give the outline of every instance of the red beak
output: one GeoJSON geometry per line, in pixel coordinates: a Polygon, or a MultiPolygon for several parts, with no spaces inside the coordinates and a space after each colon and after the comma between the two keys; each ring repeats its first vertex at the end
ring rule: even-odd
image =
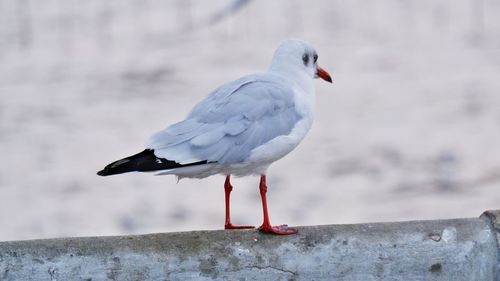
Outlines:
{"type": "Polygon", "coordinates": [[[317,67],[316,76],[328,82],[332,83],[332,79],[328,72],[323,69],[319,67],[317,67]]]}

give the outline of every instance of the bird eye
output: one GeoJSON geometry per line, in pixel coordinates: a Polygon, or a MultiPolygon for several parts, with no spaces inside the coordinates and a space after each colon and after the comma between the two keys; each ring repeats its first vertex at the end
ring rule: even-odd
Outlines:
{"type": "Polygon", "coordinates": [[[313,60],[315,64],[317,62],[318,56],[317,54],[314,54],[313,60]]]}
{"type": "Polygon", "coordinates": [[[309,56],[307,54],[303,54],[302,59],[305,66],[307,66],[309,60],[309,56]]]}

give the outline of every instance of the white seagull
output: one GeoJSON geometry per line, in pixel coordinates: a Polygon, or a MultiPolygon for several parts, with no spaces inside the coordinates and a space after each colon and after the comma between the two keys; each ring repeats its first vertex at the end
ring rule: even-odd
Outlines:
{"type": "Polygon", "coordinates": [[[96,174],[105,176],[135,171],[142,172],[156,172],[160,175],[170,174],[182,178],[202,178],[217,174],[225,175],[225,202],[226,208],[225,229],[234,229],[253,228],[253,226],[235,226],[230,223],[230,193],[232,189],[229,176],[260,175],[260,192],[263,209],[263,223],[258,229],[263,232],[284,235],[297,233],[296,229],[290,228],[286,225],[272,226],[268,214],[266,196],[266,172],[269,166],[289,153],[300,143],[311,127],[314,113],[315,93],[313,79],[318,77],[331,83],[332,79],[328,73],[317,65],[317,52],[306,42],[299,40],[286,40],[280,44],[273,56],[268,72],[249,75],[220,86],[194,107],[185,120],[178,122],[151,136],[144,151],[111,163],[96,174]]]}

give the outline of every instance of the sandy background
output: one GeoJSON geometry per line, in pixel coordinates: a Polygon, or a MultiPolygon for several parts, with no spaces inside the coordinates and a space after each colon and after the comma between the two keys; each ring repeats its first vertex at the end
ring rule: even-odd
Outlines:
{"type": "MultiPolygon", "coordinates": [[[[273,224],[310,225],[479,216],[483,210],[500,207],[500,2],[492,0],[390,1],[290,1],[251,1],[236,12],[209,25],[210,19],[232,1],[126,1],[0,0],[0,199],[0,240],[218,229],[224,225],[223,177],[217,176],[202,180],[183,180],[177,184],[175,177],[157,177],[147,174],[129,174],[105,178],[96,176],[95,172],[111,161],[138,152],[149,135],[184,117],[193,105],[221,83],[267,68],[274,50],[282,39],[293,37],[309,41],[318,51],[320,65],[331,73],[335,81],[333,85],[317,80],[317,114],[312,130],[297,150],[270,168],[268,177],[271,220],[273,224]]],[[[233,206],[233,223],[259,225],[262,220],[257,178],[234,179],[233,206]]]]}

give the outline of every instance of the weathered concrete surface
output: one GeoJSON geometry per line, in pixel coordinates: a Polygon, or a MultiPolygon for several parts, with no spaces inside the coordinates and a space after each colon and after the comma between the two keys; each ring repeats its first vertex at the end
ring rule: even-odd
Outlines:
{"type": "Polygon", "coordinates": [[[481,218],[350,225],[336,225],[301,227],[298,235],[286,236],[274,236],[262,234],[255,230],[233,231],[204,231],[133,236],[76,238],[7,242],[0,243],[0,280],[84,280],[88,281],[109,280],[364,280],[462,280],[466,281],[497,280],[497,234],[490,220],[499,213],[489,212],[481,218]]]}
{"type": "Polygon", "coordinates": [[[500,210],[491,210],[484,212],[481,216],[481,218],[489,222],[494,233],[496,237],[497,261],[496,260],[497,265],[496,270],[496,280],[500,280],[500,210]]]}

